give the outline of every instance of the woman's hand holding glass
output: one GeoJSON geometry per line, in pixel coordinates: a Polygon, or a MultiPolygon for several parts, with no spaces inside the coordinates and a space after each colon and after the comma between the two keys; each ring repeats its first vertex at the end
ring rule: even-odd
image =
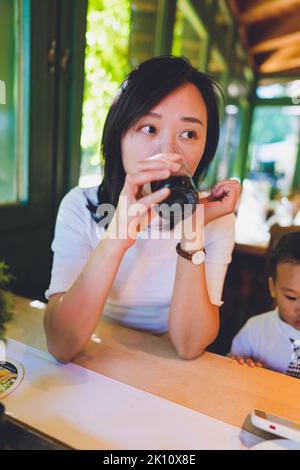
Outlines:
{"type": "Polygon", "coordinates": [[[156,154],[149,159],[138,161],[136,165],[136,172],[126,174],[125,181],[120,196],[119,202],[111,222],[106,233],[106,238],[117,239],[123,249],[127,249],[135,243],[138,233],[148,225],[156,214],[154,210],[154,205],[160,203],[168,197],[170,193],[170,188],[165,188],[152,192],[146,195],[142,195],[142,187],[146,184],[154,181],[163,180],[169,177],[172,171],[176,171],[181,167],[177,162],[182,156],[172,153],[156,154]]]}

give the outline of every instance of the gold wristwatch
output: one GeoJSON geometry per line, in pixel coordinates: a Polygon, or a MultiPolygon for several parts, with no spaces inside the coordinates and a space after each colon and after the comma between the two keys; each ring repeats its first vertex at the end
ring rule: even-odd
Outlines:
{"type": "Polygon", "coordinates": [[[205,255],[206,253],[204,248],[200,250],[190,251],[183,250],[181,247],[180,242],[179,242],[176,247],[176,252],[181,256],[190,261],[195,265],[199,265],[203,263],[205,260],[205,255]]]}

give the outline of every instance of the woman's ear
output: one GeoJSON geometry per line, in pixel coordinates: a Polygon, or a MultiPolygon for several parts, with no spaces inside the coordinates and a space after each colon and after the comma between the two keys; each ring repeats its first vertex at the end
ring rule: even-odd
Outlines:
{"type": "Polygon", "coordinates": [[[268,281],[269,289],[271,297],[274,299],[276,298],[275,287],[274,282],[271,276],[270,278],[269,276],[268,281]]]}

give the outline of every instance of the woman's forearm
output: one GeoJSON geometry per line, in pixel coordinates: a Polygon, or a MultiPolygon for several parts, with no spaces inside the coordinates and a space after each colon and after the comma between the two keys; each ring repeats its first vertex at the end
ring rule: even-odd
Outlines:
{"type": "Polygon", "coordinates": [[[178,255],[175,279],[169,317],[169,331],[170,337],[180,357],[186,359],[192,359],[198,357],[205,349],[217,336],[219,329],[219,308],[211,304],[207,289],[205,270],[205,262],[198,266],[178,255]]]}
{"type": "Polygon", "coordinates": [[[103,239],[99,244],[90,257],[86,265],[77,279],[66,293],[53,304],[49,311],[46,312],[44,323],[46,333],[49,352],[54,355],[57,359],[67,363],[74,358],[82,349],[89,339],[93,332],[102,313],[105,304],[121,262],[126,250],[119,246],[116,240],[103,239]]]}

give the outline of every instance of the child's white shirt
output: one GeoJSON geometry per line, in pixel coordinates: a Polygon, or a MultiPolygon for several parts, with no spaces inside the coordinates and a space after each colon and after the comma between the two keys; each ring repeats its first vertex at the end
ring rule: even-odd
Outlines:
{"type": "Polygon", "coordinates": [[[285,373],[290,363],[293,359],[294,349],[292,339],[296,344],[300,344],[300,331],[285,322],[281,319],[277,307],[275,310],[252,317],[247,322],[234,338],[231,347],[231,354],[238,356],[250,357],[257,361],[261,361],[265,367],[281,373],[285,373]]]}

